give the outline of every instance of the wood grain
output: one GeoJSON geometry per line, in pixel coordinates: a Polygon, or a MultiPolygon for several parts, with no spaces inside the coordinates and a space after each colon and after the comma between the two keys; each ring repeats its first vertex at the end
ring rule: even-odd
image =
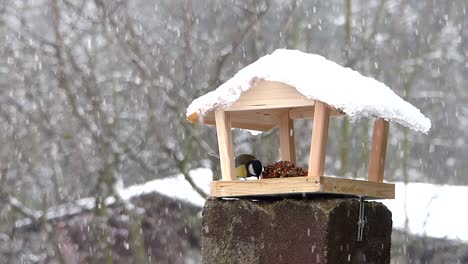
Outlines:
{"type": "MultiPolygon", "coordinates": [[[[312,119],[314,115],[314,107],[312,106],[308,106],[304,107],[296,107],[292,108],[289,112],[289,115],[291,119],[304,119],[308,118],[312,119]]],[[[330,107],[330,117],[336,117],[345,116],[345,114],[341,111],[330,107]]]]}
{"type": "Polygon", "coordinates": [[[318,192],[320,189],[319,179],[304,177],[293,177],[289,178],[264,179],[256,180],[221,181],[211,182],[211,191],[209,195],[219,197],[242,196],[252,195],[281,194],[311,192],[318,192]]]}
{"type": "MultiPolygon", "coordinates": [[[[284,83],[264,80],[257,80],[250,89],[242,93],[238,100],[231,105],[223,108],[226,111],[231,112],[231,127],[264,131],[268,131],[279,125],[281,116],[285,110],[289,110],[290,119],[314,118],[314,110],[315,100],[309,99],[300,93],[293,87],[284,83]]],[[[215,125],[215,111],[211,111],[202,116],[195,112],[189,114],[187,119],[193,123],[201,123],[211,125],[215,125]]],[[[344,113],[334,108],[330,107],[330,116],[343,116],[344,113]]]]}
{"type": "Polygon", "coordinates": [[[369,169],[368,180],[375,182],[383,182],[386,156],[387,143],[389,131],[389,122],[380,118],[375,120],[374,124],[372,142],[369,165],[369,169]]]}
{"type": "Polygon", "coordinates": [[[324,172],[326,150],[328,134],[328,130],[330,114],[330,110],[326,104],[317,100],[315,104],[313,125],[310,154],[309,161],[308,177],[318,177],[323,176],[324,172]]]}
{"type": "Polygon", "coordinates": [[[217,134],[220,160],[221,164],[222,180],[228,181],[229,180],[235,180],[236,178],[234,167],[234,160],[231,127],[231,123],[229,114],[221,109],[215,111],[215,113],[217,134]]]}
{"type": "Polygon", "coordinates": [[[395,198],[395,184],[383,183],[371,182],[363,180],[356,180],[339,178],[331,177],[320,177],[321,188],[321,192],[329,193],[344,194],[369,197],[370,198],[393,199],[395,198]]]}
{"type": "Polygon", "coordinates": [[[307,98],[296,90],[294,87],[281,82],[262,80],[257,80],[250,89],[242,93],[239,99],[231,105],[223,109],[227,111],[249,110],[266,109],[285,108],[305,106],[314,106],[314,100],[307,98]]]}
{"type": "MultiPolygon", "coordinates": [[[[241,111],[230,111],[231,125],[235,128],[249,129],[253,130],[264,131],[268,131],[279,125],[279,116],[283,113],[285,109],[261,109],[263,110],[241,111]]],[[[216,125],[215,116],[214,112],[210,112],[201,118],[197,115],[191,115],[188,120],[193,123],[200,123],[210,125],[216,125]]]]}
{"type": "Polygon", "coordinates": [[[294,129],[293,120],[289,118],[289,111],[285,111],[281,117],[280,122],[279,128],[280,132],[280,148],[281,160],[285,161],[289,161],[296,164],[296,153],[295,146],[294,129]]]}
{"type": "Polygon", "coordinates": [[[359,196],[364,196],[368,198],[383,199],[395,199],[395,188],[394,184],[370,182],[366,181],[339,178],[327,176],[323,176],[318,178],[314,177],[296,177],[284,178],[266,179],[246,181],[241,180],[233,181],[216,181],[211,183],[210,196],[219,197],[233,197],[263,195],[273,195],[298,193],[337,194],[359,196]]]}

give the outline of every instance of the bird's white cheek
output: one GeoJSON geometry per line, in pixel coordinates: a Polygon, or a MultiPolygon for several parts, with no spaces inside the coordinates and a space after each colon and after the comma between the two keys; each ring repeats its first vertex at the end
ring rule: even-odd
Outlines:
{"type": "Polygon", "coordinates": [[[253,166],[250,164],[248,167],[249,174],[251,175],[255,175],[255,172],[253,166]]]}

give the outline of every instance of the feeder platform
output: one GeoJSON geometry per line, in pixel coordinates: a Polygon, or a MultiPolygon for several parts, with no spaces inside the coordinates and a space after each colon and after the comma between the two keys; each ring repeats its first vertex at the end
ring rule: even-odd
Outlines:
{"type": "Polygon", "coordinates": [[[303,193],[320,194],[335,194],[357,196],[362,196],[369,199],[395,199],[395,185],[387,183],[358,180],[346,179],[328,176],[323,176],[319,177],[300,177],[274,178],[254,180],[211,181],[210,192],[210,196],[215,197],[235,197],[248,196],[271,195],[282,195],[303,193]]]}

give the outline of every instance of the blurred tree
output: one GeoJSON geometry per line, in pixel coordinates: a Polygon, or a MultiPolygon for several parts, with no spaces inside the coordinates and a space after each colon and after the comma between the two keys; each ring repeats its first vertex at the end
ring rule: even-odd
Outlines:
{"type": "MultiPolygon", "coordinates": [[[[467,4],[464,0],[440,2],[389,0],[355,1],[278,1],[231,0],[227,1],[175,0],[150,1],[96,0],[45,0],[29,1],[7,0],[0,2],[0,103],[0,233],[8,242],[16,236],[13,224],[18,217],[27,217],[39,223],[44,208],[89,196],[96,197],[96,214],[106,214],[105,198],[117,196],[118,187],[181,173],[201,196],[207,196],[188,172],[196,167],[209,166],[219,178],[219,161],[208,153],[217,153],[215,129],[186,123],[185,110],[193,99],[217,87],[243,67],[277,48],[291,48],[317,53],[386,83],[398,94],[421,108],[432,119],[433,127],[428,136],[421,136],[396,125],[391,127],[386,176],[387,180],[422,181],[440,183],[467,184],[468,163],[462,162],[468,155],[465,130],[468,125],[467,91],[464,87],[468,69],[466,63],[468,39],[466,12],[467,4]]],[[[356,177],[366,177],[371,125],[369,120],[336,119],[331,124],[329,140],[326,173],[356,177]]],[[[256,136],[236,130],[234,139],[236,152],[252,152],[270,164],[278,159],[277,131],[273,131],[256,136]]],[[[299,166],[305,166],[308,159],[311,121],[300,121],[295,124],[299,166]]],[[[54,232],[44,224],[45,241],[53,241],[54,232]]],[[[57,251],[51,246],[47,254],[57,251]]]]}

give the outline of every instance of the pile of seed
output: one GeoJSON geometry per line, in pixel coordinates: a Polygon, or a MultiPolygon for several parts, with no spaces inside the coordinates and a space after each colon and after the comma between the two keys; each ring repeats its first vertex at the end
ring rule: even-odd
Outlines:
{"type": "Polygon", "coordinates": [[[302,168],[301,167],[297,167],[292,163],[288,161],[280,161],[273,164],[266,166],[266,167],[262,175],[263,177],[261,178],[277,178],[292,177],[307,176],[308,172],[302,168]]]}

